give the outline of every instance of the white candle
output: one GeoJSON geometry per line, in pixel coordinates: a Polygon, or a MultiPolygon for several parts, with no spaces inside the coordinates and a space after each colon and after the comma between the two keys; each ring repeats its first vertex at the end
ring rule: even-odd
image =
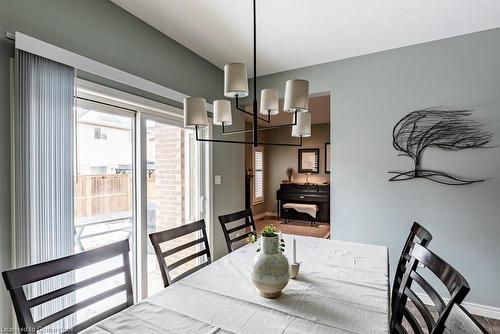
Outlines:
{"type": "Polygon", "coordinates": [[[280,230],[279,232],[279,243],[281,244],[282,237],[282,233],[280,230]]]}
{"type": "Polygon", "coordinates": [[[296,260],[296,239],[294,236],[293,240],[292,255],[292,262],[293,264],[297,263],[296,260]]]}

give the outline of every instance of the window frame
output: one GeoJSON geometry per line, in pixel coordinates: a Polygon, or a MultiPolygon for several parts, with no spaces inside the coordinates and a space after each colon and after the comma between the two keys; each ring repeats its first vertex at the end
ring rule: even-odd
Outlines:
{"type": "Polygon", "coordinates": [[[257,146],[259,147],[254,147],[252,153],[252,165],[254,173],[252,184],[252,205],[256,205],[264,203],[265,199],[264,189],[265,187],[265,179],[264,172],[265,174],[264,155],[264,148],[261,146],[257,146]],[[260,197],[256,197],[256,185],[257,173],[258,169],[256,167],[256,152],[260,152],[262,156],[261,160],[262,162],[262,168],[258,170],[262,173],[262,196],[260,197]]]}

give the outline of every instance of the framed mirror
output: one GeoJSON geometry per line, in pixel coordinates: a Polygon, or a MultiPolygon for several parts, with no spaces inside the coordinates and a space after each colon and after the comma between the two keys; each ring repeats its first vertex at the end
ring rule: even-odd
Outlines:
{"type": "Polygon", "coordinates": [[[298,173],[319,173],[319,148],[315,148],[311,149],[298,149],[298,173]]]}

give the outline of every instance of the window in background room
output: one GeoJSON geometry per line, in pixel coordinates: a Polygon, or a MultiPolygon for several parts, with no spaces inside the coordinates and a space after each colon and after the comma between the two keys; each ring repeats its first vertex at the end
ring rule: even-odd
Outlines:
{"type": "Polygon", "coordinates": [[[264,164],[263,159],[263,151],[262,147],[258,147],[254,149],[253,159],[254,165],[253,200],[253,205],[258,204],[264,202],[264,179],[263,172],[264,174],[263,167],[264,164]]]}

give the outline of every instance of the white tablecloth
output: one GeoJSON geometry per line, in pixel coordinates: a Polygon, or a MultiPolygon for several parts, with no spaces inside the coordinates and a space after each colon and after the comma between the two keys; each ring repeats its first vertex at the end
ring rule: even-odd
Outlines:
{"type": "MultiPolygon", "coordinates": [[[[297,259],[302,262],[299,275],[296,280],[290,280],[281,297],[274,299],[265,299],[258,294],[250,279],[250,266],[255,253],[256,245],[247,245],[160,292],[88,329],[86,333],[283,333],[388,333],[389,312],[388,307],[388,255],[386,247],[307,237],[297,237],[297,259]]],[[[284,235],[287,256],[291,254],[292,236],[284,235]]]]}

